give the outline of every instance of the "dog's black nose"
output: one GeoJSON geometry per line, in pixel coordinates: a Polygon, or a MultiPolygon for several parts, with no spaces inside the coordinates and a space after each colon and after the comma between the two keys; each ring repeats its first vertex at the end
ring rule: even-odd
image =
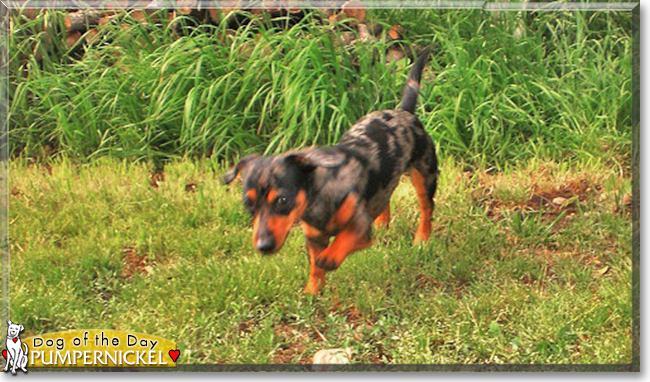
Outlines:
{"type": "Polygon", "coordinates": [[[275,250],[275,240],[272,238],[266,238],[264,239],[259,239],[257,242],[257,248],[261,253],[266,254],[270,254],[274,252],[275,250]]]}

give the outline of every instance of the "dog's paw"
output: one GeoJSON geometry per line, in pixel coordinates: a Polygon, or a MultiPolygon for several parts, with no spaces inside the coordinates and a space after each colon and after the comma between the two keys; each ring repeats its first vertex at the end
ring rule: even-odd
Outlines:
{"type": "Polygon", "coordinates": [[[308,283],[303,291],[304,294],[312,294],[312,295],[320,293],[321,290],[318,284],[308,283]]]}
{"type": "Polygon", "coordinates": [[[428,235],[420,234],[419,233],[415,235],[413,242],[413,246],[415,246],[426,245],[430,238],[428,235]]]}
{"type": "Polygon", "coordinates": [[[337,268],[341,265],[337,263],[335,259],[332,259],[325,256],[320,256],[322,257],[317,258],[315,262],[316,265],[320,268],[325,270],[326,271],[332,271],[337,269],[337,268]]]}

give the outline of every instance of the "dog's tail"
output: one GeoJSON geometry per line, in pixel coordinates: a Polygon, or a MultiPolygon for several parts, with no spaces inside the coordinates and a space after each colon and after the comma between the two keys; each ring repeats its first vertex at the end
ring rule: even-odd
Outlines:
{"type": "Polygon", "coordinates": [[[414,114],[420,86],[421,75],[429,54],[430,48],[426,48],[419,56],[409,72],[408,79],[404,90],[400,108],[400,110],[407,111],[414,114]]]}
{"type": "Polygon", "coordinates": [[[23,345],[25,349],[24,354],[26,354],[27,356],[28,352],[28,345],[27,347],[26,343],[22,342],[22,346],[23,345]]]}

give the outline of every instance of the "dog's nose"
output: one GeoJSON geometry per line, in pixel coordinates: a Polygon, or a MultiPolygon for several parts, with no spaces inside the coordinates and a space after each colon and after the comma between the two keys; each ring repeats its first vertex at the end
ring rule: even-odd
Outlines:
{"type": "Polygon", "coordinates": [[[275,240],[272,238],[259,238],[257,242],[257,250],[264,254],[270,254],[274,252],[275,248],[275,240]]]}

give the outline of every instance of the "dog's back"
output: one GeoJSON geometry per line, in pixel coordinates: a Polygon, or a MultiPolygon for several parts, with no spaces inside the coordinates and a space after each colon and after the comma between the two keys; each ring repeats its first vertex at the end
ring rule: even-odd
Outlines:
{"type": "MultiPolygon", "coordinates": [[[[434,178],[437,173],[437,160],[433,143],[419,119],[414,115],[422,72],[427,60],[428,50],[426,50],[418,58],[411,69],[404,91],[400,109],[377,111],[366,115],[345,134],[337,145],[330,149],[341,152],[347,157],[346,166],[359,167],[358,171],[347,170],[356,174],[356,190],[365,202],[367,213],[374,219],[383,211],[402,174],[412,167],[434,178]]],[[[435,191],[435,185],[429,184],[426,187],[435,191]]]]}

